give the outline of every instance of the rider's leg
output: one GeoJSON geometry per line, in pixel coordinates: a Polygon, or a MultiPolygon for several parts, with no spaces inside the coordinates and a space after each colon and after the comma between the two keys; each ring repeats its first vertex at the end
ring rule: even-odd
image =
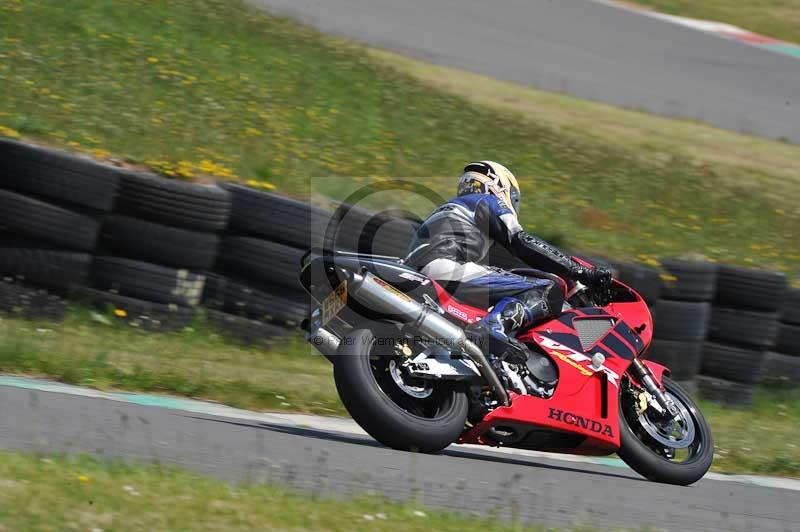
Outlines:
{"type": "Polygon", "coordinates": [[[460,301],[482,308],[492,308],[488,315],[468,328],[468,332],[473,340],[480,343],[481,348],[486,352],[505,349],[502,345],[491,347],[488,340],[496,340],[509,345],[509,335],[533,323],[560,314],[564,300],[564,291],[562,285],[548,278],[540,277],[528,277],[474,263],[460,263],[447,259],[436,259],[424,267],[421,271],[441,284],[460,301]]]}
{"type": "Polygon", "coordinates": [[[525,289],[515,294],[501,298],[484,318],[469,328],[470,335],[477,340],[481,340],[481,346],[485,351],[501,349],[503,345],[514,344],[512,339],[516,332],[542,320],[557,316],[561,311],[564,301],[564,296],[562,288],[551,280],[543,279],[536,279],[525,289]],[[500,347],[491,347],[491,341],[500,342],[500,347]],[[484,340],[489,340],[488,345],[484,340]]]}

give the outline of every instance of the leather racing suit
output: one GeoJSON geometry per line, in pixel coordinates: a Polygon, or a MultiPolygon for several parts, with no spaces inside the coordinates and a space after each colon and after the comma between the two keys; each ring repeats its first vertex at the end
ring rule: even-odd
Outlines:
{"type": "Polygon", "coordinates": [[[457,196],[433,211],[419,228],[410,246],[405,262],[439,283],[462,302],[481,308],[491,308],[490,313],[471,328],[490,338],[509,344],[509,336],[537,321],[558,315],[562,309],[565,293],[563,279],[573,279],[590,283],[597,277],[608,276],[608,271],[585,268],[548,243],[524,231],[511,209],[497,196],[481,193],[457,196]],[[496,242],[505,247],[514,255],[532,268],[555,274],[561,279],[546,275],[529,277],[485,265],[491,246],[496,242]]]}

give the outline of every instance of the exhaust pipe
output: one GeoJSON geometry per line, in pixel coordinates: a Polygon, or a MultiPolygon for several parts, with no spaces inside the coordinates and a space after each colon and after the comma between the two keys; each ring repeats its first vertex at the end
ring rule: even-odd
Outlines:
{"type": "Polygon", "coordinates": [[[312,344],[317,351],[332,363],[337,350],[341,341],[337,335],[328,330],[323,327],[318,327],[314,330],[309,330],[305,336],[306,341],[312,344]]]}
{"type": "Polygon", "coordinates": [[[469,340],[462,329],[435,312],[404,294],[373,274],[366,272],[362,275],[353,273],[348,283],[350,295],[361,304],[373,311],[390,316],[418,330],[421,335],[450,349],[462,350],[472,361],[488,384],[498,401],[505,406],[509,405],[508,395],[499,378],[479,347],[469,340]]]}

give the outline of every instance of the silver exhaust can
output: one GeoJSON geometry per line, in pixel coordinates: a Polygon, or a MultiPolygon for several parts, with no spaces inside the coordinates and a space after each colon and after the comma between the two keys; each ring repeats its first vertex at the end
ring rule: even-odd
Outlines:
{"type": "Polygon", "coordinates": [[[427,306],[418,302],[369,272],[361,274],[353,274],[349,282],[348,292],[353,299],[366,308],[373,312],[384,315],[410,326],[422,336],[454,352],[462,352],[474,363],[500,403],[504,405],[509,405],[508,395],[499,378],[478,346],[468,340],[463,329],[449,321],[427,306]]]}

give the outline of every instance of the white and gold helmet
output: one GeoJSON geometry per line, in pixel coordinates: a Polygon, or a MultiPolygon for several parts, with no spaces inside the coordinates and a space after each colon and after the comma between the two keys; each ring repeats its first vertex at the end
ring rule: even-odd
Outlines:
{"type": "Polygon", "coordinates": [[[501,164],[491,161],[471,162],[464,168],[464,172],[459,179],[458,196],[476,193],[492,194],[508,207],[518,216],[521,193],[517,180],[511,171],[501,164]]]}

